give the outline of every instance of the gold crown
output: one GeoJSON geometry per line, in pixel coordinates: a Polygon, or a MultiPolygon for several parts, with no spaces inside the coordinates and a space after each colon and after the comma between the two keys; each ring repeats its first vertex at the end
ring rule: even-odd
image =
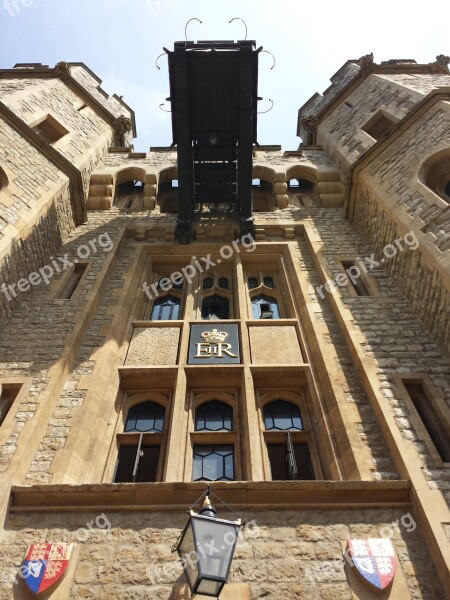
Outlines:
{"type": "Polygon", "coordinates": [[[228,337],[228,333],[224,331],[219,331],[215,328],[211,330],[213,331],[206,331],[201,334],[201,336],[205,342],[209,342],[216,341],[223,342],[228,337]]]}

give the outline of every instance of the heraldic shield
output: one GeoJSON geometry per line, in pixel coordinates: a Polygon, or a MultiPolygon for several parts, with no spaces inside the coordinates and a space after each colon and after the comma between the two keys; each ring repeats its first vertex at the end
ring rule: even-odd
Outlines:
{"type": "Polygon", "coordinates": [[[59,584],[68,566],[73,546],[73,544],[59,543],[41,543],[30,545],[21,569],[23,579],[26,586],[37,598],[44,594],[51,588],[59,584]]]}
{"type": "Polygon", "coordinates": [[[370,588],[380,592],[384,590],[392,583],[395,573],[396,565],[394,549],[390,540],[382,538],[371,538],[369,539],[356,539],[348,540],[347,545],[347,554],[351,559],[354,568],[367,584],[370,588]]]}

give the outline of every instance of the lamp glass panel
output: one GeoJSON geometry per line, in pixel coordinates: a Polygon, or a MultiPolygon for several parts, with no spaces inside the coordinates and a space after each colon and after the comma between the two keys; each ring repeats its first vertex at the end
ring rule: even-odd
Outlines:
{"type": "Polygon", "coordinates": [[[238,530],[238,526],[232,523],[218,522],[213,519],[200,518],[192,517],[192,523],[199,561],[199,569],[201,578],[212,578],[219,579],[223,581],[227,578],[236,543],[238,530]]]}
{"type": "Polygon", "coordinates": [[[194,540],[192,527],[189,525],[183,537],[178,550],[179,556],[184,559],[183,564],[183,568],[190,587],[192,590],[198,579],[199,574],[198,570],[197,553],[196,555],[194,540]]]}

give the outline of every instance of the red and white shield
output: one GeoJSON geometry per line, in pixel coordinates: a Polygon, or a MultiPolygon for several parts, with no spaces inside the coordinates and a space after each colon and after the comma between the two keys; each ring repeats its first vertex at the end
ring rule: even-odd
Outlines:
{"type": "Polygon", "coordinates": [[[348,540],[346,553],[351,559],[352,566],[370,588],[379,592],[383,591],[392,583],[395,573],[396,565],[394,549],[390,540],[382,538],[370,538],[368,539],[356,539],[348,540]]]}
{"type": "Polygon", "coordinates": [[[37,597],[39,597],[44,594],[52,587],[57,585],[61,581],[62,577],[67,569],[74,544],[58,543],[40,543],[38,544],[31,544],[28,548],[26,556],[20,568],[20,575],[29,590],[37,597]]]}

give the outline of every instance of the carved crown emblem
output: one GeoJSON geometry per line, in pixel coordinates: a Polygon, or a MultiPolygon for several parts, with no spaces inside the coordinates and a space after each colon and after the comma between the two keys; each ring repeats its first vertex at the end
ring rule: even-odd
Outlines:
{"type": "Polygon", "coordinates": [[[215,328],[211,330],[213,331],[206,331],[201,334],[201,336],[205,342],[224,342],[228,336],[228,333],[224,331],[219,331],[215,328]]]}

